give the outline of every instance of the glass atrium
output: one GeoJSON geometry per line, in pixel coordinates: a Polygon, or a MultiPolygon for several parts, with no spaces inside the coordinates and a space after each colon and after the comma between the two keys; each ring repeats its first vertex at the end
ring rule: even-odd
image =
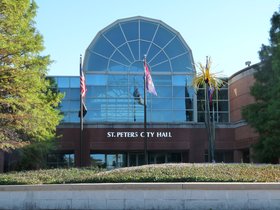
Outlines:
{"type": "Polygon", "coordinates": [[[146,54],[148,64],[158,96],[153,96],[147,93],[147,122],[180,122],[193,121],[194,117],[193,112],[194,92],[192,87],[190,87],[193,76],[195,72],[193,65],[193,60],[191,50],[176,31],[159,21],[149,19],[140,17],[136,17],[117,21],[106,28],[99,33],[92,42],[86,51],[84,63],[84,70],[86,74],[87,88],[87,99],[88,113],[85,119],[86,122],[143,122],[143,105],[139,104],[133,95],[134,91],[138,90],[142,98],[144,97],[143,82],[143,59],[146,54]]]}
{"type": "MultiPolygon", "coordinates": [[[[191,50],[185,42],[179,33],[161,21],[142,17],[135,17],[118,20],[99,32],[86,50],[83,67],[85,73],[87,89],[86,100],[86,104],[88,111],[84,119],[86,123],[95,123],[118,122],[129,123],[138,122],[142,123],[144,119],[144,109],[143,104],[139,103],[144,96],[144,83],[143,78],[144,74],[143,61],[145,55],[158,96],[153,96],[147,92],[147,122],[160,123],[179,123],[203,121],[203,110],[200,109],[199,103],[204,102],[199,98],[199,102],[192,86],[192,80],[195,73],[194,63],[191,50]],[[134,96],[135,91],[140,92],[140,99],[134,96]]],[[[60,91],[65,93],[65,97],[62,102],[61,109],[64,114],[64,123],[74,123],[79,122],[78,114],[79,106],[79,77],[64,77],[55,77],[60,91]]],[[[217,110],[223,111],[225,121],[228,122],[228,105],[227,86],[222,96],[223,101],[216,103],[217,110]]],[[[214,114],[219,116],[218,111],[214,114]]]]}

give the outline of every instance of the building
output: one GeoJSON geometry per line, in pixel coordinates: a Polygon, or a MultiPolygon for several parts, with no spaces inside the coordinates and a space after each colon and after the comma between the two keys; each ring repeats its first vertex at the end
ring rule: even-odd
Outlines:
{"type": "MultiPolygon", "coordinates": [[[[144,96],[143,69],[143,58],[146,54],[148,64],[158,96],[147,94],[147,146],[149,163],[184,162],[207,162],[207,144],[208,140],[204,122],[205,89],[199,89],[196,95],[192,86],[192,80],[196,72],[191,49],[177,31],[161,21],[143,17],[133,17],[116,21],[99,32],[90,44],[85,53],[83,64],[87,87],[86,104],[88,111],[84,119],[84,139],[80,143],[80,121],[78,114],[80,103],[80,84],[79,77],[63,76],[52,77],[57,81],[58,91],[66,93],[61,105],[61,110],[64,114],[64,119],[57,129],[57,134],[63,136],[57,140],[60,144],[58,153],[48,155],[49,166],[76,165],[88,166],[93,165],[110,168],[140,165],[144,164],[144,142],[143,133],[144,109],[140,99],[144,96]],[[135,97],[136,92],[141,96],[135,97]]],[[[211,109],[211,117],[215,116],[216,126],[215,158],[217,162],[250,162],[251,146],[257,139],[257,135],[241,118],[241,107],[254,101],[249,92],[249,88],[254,82],[253,72],[255,66],[253,65],[238,72],[229,78],[225,78],[229,84],[215,92],[211,109]]]]}

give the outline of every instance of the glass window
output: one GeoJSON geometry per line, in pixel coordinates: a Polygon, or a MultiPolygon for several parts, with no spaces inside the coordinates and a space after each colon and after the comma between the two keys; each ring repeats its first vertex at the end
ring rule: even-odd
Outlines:
{"type": "Polygon", "coordinates": [[[101,56],[93,53],[89,53],[88,64],[87,62],[85,66],[88,71],[106,71],[107,69],[108,63],[108,59],[101,56]]]}
{"type": "Polygon", "coordinates": [[[160,85],[163,86],[161,85],[166,85],[171,86],[172,84],[172,77],[169,75],[152,75],[152,77],[153,81],[156,86],[160,85]]]}
{"type": "Polygon", "coordinates": [[[70,122],[69,113],[67,112],[61,112],[63,113],[63,117],[62,122],[70,122]]]}
{"type": "Polygon", "coordinates": [[[190,86],[192,84],[193,76],[189,75],[190,76],[180,75],[173,75],[172,78],[172,82],[174,86],[186,86],[186,84],[190,86]]]}
{"type": "Polygon", "coordinates": [[[135,41],[133,41],[128,43],[129,45],[135,60],[139,60],[144,58],[140,58],[139,55],[139,40],[135,41]]]}
{"type": "Polygon", "coordinates": [[[134,98],[136,97],[137,99],[141,98],[144,99],[144,89],[143,87],[139,87],[135,85],[136,86],[133,86],[129,87],[129,97],[134,98]]]}
{"type": "Polygon", "coordinates": [[[153,39],[155,33],[158,26],[157,24],[146,21],[141,20],[140,23],[140,35],[141,39],[150,41],[151,40],[153,39]]]}
{"type": "Polygon", "coordinates": [[[175,35],[174,33],[173,33],[169,30],[162,26],[161,25],[158,29],[158,30],[154,39],[154,43],[156,44],[162,48],[168,43],[170,42],[175,35]]]}
{"type": "Polygon", "coordinates": [[[92,99],[88,99],[86,100],[86,104],[88,109],[99,109],[97,110],[105,109],[106,107],[107,99],[102,99],[94,98],[92,99]]]}
{"type": "Polygon", "coordinates": [[[107,75],[97,75],[87,74],[86,77],[86,84],[87,86],[92,85],[98,85],[96,86],[102,85],[106,85],[107,83],[107,75]]]}
{"type": "MultiPolygon", "coordinates": [[[[229,118],[229,114],[228,111],[229,107],[228,102],[228,90],[225,88],[223,88],[213,94],[213,97],[212,104],[210,104],[211,119],[212,119],[212,115],[213,109],[214,107],[215,117],[215,121],[218,122],[222,123],[224,122],[228,122],[229,118]]],[[[198,117],[198,121],[200,122],[204,122],[204,118],[205,102],[205,89],[201,88],[200,88],[197,93],[197,103],[198,117]]]]}
{"type": "Polygon", "coordinates": [[[171,111],[172,107],[172,102],[171,98],[153,98],[152,103],[152,109],[170,109],[171,111]]]}
{"type": "Polygon", "coordinates": [[[65,77],[58,77],[57,80],[57,82],[59,89],[62,88],[69,88],[69,84],[70,86],[69,82],[69,78],[65,77]]]}
{"type": "Polygon", "coordinates": [[[80,100],[71,100],[70,103],[70,110],[72,111],[76,111],[80,110],[80,100]]]}
{"type": "Polygon", "coordinates": [[[129,157],[129,166],[137,166],[137,154],[130,154],[129,157]]]}
{"type": "Polygon", "coordinates": [[[171,100],[172,94],[172,90],[170,85],[170,87],[168,86],[156,86],[155,88],[157,92],[157,97],[153,97],[155,98],[160,97],[170,97],[169,101],[170,100],[171,102],[172,98],[171,100]]]}
{"type": "MultiPolygon", "coordinates": [[[[182,55],[177,57],[171,60],[172,68],[174,72],[193,72],[192,61],[191,62],[190,57],[188,54],[184,54],[182,55]]],[[[189,84],[191,84],[190,82],[189,84]]]]}
{"type": "Polygon", "coordinates": [[[69,88],[59,88],[58,91],[63,94],[64,94],[64,96],[63,100],[66,100],[70,98],[71,97],[71,93],[69,88]]]}
{"type": "Polygon", "coordinates": [[[154,72],[171,72],[170,65],[169,61],[168,61],[161,63],[151,67],[151,70],[154,72]]]}
{"type": "Polygon", "coordinates": [[[80,88],[71,88],[70,91],[71,89],[71,93],[69,98],[72,100],[75,100],[80,99],[80,88]]]}
{"type": "Polygon", "coordinates": [[[165,154],[160,153],[156,155],[155,159],[155,163],[159,164],[164,163],[165,163],[165,154]]]}
{"type": "Polygon", "coordinates": [[[106,109],[101,109],[103,110],[88,110],[88,111],[84,118],[85,122],[106,122],[107,120],[106,115],[107,117],[106,113],[107,115],[106,109]]]}
{"type": "Polygon", "coordinates": [[[108,86],[108,90],[107,93],[108,97],[111,97],[116,98],[123,97],[121,98],[126,97],[127,99],[128,95],[128,87],[126,86],[108,86]]]}
{"type": "Polygon", "coordinates": [[[79,109],[76,110],[78,111],[72,112],[68,112],[69,116],[69,122],[74,122],[72,123],[76,122],[74,123],[80,122],[80,118],[78,116],[79,109]]]}
{"type": "Polygon", "coordinates": [[[129,84],[130,86],[134,86],[136,85],[138,87],[142,87],[143,89],[144,83],[144,76],[143,67],[143,63],[142,65],[142,70],[143,74],[137,75],[131,75],[127,76],[129,77],[129,84]]]}
{"type": "Polygon", "coordinates": [[[116,71],[123,72],[121,71],[126,72],[128,69],[128,67],[122,64],[115,62],[112,60],[111,59],[109,66],[109,70],[111,71],[118,72],[116,71]]]}
{"type": "MultiPolygon", "coordinates": [[[[212,100],[217,100],[217,90],[214,90],[212,97],[212,100]]],[[[208,95],[210,98],[210,93],[208,91],[208,95]]]]}
{"type": "Polygon", "coordinates": [[[205,113],[203,112],[198,112],[197,116],[198,120],[198,122],[205,122],[205,113]]]}
{"type": "Polygon", "coordinates": [[[162,50],[159,48],[159,47],[152,43],[152,44],[149,49],[147,56],[147,62],[149,65],[149,61],[157,54],[162,50]]]}
{"type": "Polygon", "coordinates": [[[106,86],[88,86],[87,89],[86,98],[102,98],[106,97],[107,93],[107,89],[106,86]]]}
{"type": "Polygon", "coordinates": [[[143,80],[144,71],[143,62],[141,61],[137,61],[133,63],[130,67],[130,71],[133,72],[141,73],[142,74],[142,78],[143,80]]]}
{"type": "Polygon", "coordinates": [[[141,165],[145,165],[145,158],[144,154],[140,153],[139,155],[138,153],[138,165],[140,166],[141,165]]]}
{"type": "Polygon", "coordinates": [[[220,101],[222,99],[227,100],[228,98],[228,89],[220,89],[218,92],[218,97],[220,101]]]}
{"type": "Polygon", "coordinates": [[[197,101],[197,110],[200,111],[204,111],[205,109],[205,101],[204,100],[201,100],[197,101]]]}
{"type": "Polygon", "coordinates": [[[186,97],[186,88],[183,86],[173,86],[173,97],[186,97]]]}
{"type": "Polygon", "coordinates": [[[126,167],[127,165],[127,156],[124,154],[117,154],[117,167],[126,167]]]}
{"type": "Polygon", "coordinates": [[[141,60],[141,56],[147,55],[149,47],[150,47],[151,43],[152,42],[142,41],[141,39],[140,44],[140,58],[141,60]]]}
{"type": "Polygon", "coordinates": [[[226,112],[224,113],[218,113],[218,121],[221,122],[229,122],[229,120],[228,113],[226,112]]]}
{"type": "MultiPolygon", "coordinates": [[[[108,68],[112,71],[124,71],[129,69],[113,65],[108,66],[108,60],[110,63],[110,58],[118,63],[125,65],[127,65],[143,59],[144,54],[147,54],[147,61],[151,66],[155,66],[165,61],[171,61],[170,65],[172,65],[173,70],[177,72],[185,72],[189,71],[194,72],[194,68],[192,62],[192,55],[188,48],[174,31],[159,22],[151,20],[144,20],[140,19],[120,21],[107,28],[103,33],[99,33],[99,36],[95,38],[86,54],[85,70],[104,71],[108,68]],[[121,70],[117,70],[117,68],[121,68],[121,70]]],[[[161,67],[162,71],[170,71],[170,69],[161,67]]]]}
{"type": "Polygon", "coordinates": [[[115,51],[112,56],[111,59],[117,62],[118,63],[120,63],[124,65],[128,66],[130,65],[130,61],[125,57],[118,51],[115,51]]]}
{"type": "Polygon", "coordinates": [[[139,28],[138,21],[128,21],[130,22],[122,23],[121,22],[121,27],[126,37],[126,38],[128,41],[133,40],[139,39],[139,28]]]}
{"type": "Polygon", "coordinates": [[[108,75],[108,85],[111,86],[117,85],[121,85],[123,86],[128,84],[128,75],[124,74],[122,75],[108,75]]]}
{"type": "Polygon", "coordinates": [[[107,158],[106,164],[106,168],[111,169],[117,167],[117,159],[115,154],[109,154],[105,155],[107,156],[106,160],[107,158]]]}
{"type": "Polygon", "coordinates": [[[178,163],[182,162],[181,157],[181,153],[168,153],[167,156],[167,162],[170,163],[178,163]]]}
{"type": "Polygon", "coordinates": [[[187,110],[174,110],[173,113],[173,121],[176,122],[184,122],[193,121],[193,111],[189,110],[191,111],[187,110]]]}
{"type": "Polygon", "coordinates": [[[194,98],[195,93],[195,89],[194,91],[193,87],[188,86],[187,88],[186,86],[185,96],[187,97],[194,98]]]}
{"type": "Polygon", "coordinates": [[[57,154],[52,153],[47,155],[47,164],[49,168],[53,168],[68,167],[73,167],[74,165],[74,154],[72,153],[67,154],[59,153],[55,153],[57,154]]]}
{"type": "Polygon", "coordinates": [[[103,34],[111,41],[109,42],[113,42],[111,43],[116,47],[120,46],[121,44],[125,42],[125,38],[124,38],[121,30],[119,26],[120,25],[116,25],[111,28],[106,32],[103,34]]]}
{"type": "Polygon", "coordinates": [[[218,110],[221,111],[228,111],[228,101],[219,101],[218,104],[218,110]]]}
{"type": "Polygon", "coordinates": [[[173,99],[173,109],[191,109],[193,108],[193,104],[191,99],[189,98],[176,98],[178,99],[173,99]]]}
{"type": "Polygon", "coordinates": [[[169,56],[171,58],[172,58],[179,55],[183,54],[186,50],[186,49],[182,44],[181,40],[177,37],[171,41],[172,42],[168,44],[164,50],[169,56]]]}
{"type": "Polygon", "coordinates": [[[109,58],[111,54],[115,51],[115,47],[105,38],[104,37],[102,34],[99,38],[98,43],[97,41],[93,47],[92,51],[93,51],[108,58],[109,58]]]}
{"type": "Polygon", "coordinates": [[[168,61],[168,57],[166,55],[163,51],[161,51],[151,59],[149,64],[152,66],[165,61],[168,61]]]}
{"type": "MultiPolygon", "coordinates": [[[[85,118],[86,122],[138,122],[143,121],[143,105],[139,104],[139,99],[144,100],[144,77],[143,58],[146,53],[147,56],[147,63],[149,67],[158,96],[147,93],[147,118],[148,122],[171,122],[177,119],[180,122],[192,121],[193,117],[193,99],[195,99],[194,90],[191,86],[193,77],[195,70],[192,61],[193,61],[192,54],[187,45],[180,38],[175,31],[158,21],[140,18],[131,18],[120,20],[101,31],[91,44],[89,48],[86,52],[84,63],[84,69],[86,73],[86,83],[87,87],[86,102],[88,112],[85,118]],[[133,94],[137,88],[140,95],[136,101],[133,94]],[[91,74],[89,71],[99,72],[99,74],[91,74]],[[107,72],[111,72],[108,76],[107,72]]],[[[80,119],[76,119],[78,104],[76,107],[75,102],[79,100],[79,77],[64,77],[61,82],[59,88],[63,88],[66,95],[64,100],[72,100],[64,105],[62,103],[62,110],[66,112],[64,119],[73,122],[80,119]],[[74,89],[69,92],[69,85],[74,89]]],[[[224,91],[219,99],[227,100],[224,91]]],[[[203,92],[201,96],[205,100],[203,92]]],[[[217,103],[217,111],[219,107],[217,103]]]]}
{"type": "Polygon", "coordinates": [[[144,121],[144,107],[139,105],[136,105],[135,109],[130,109],[129,112],[129,122],[139,122],[143,123],[144,121]]]}
{"type": "Polygon", "coordinates": [[[222,150],[219,150],[215,151],[215,161],[218,162],[230,163],[233,162],[233,151],[222,150]]]}
{"type": "Polygon", "coordinates": [[[134,62],[134,59],[132,54],[130,53],[132,53],[130,48],[129,47],[127,43],[124,44],[117,49],[123,54],[126,59],[130,61],[130,63],[134,62]]]}
{"type": "Polygon", "coordinates": [[[60,110],[62,111],[66,111],[70,110],[70,101],[66,100],[68,101],[62,101],[62,103],[60,105],[60,110]]]}
{"type": "Polygon", "coordinates": [[[96,166],[101,168],[105,168],[106,166],[105,154],[91,154],[90,156],[91,162],[91,166],[96,166]]]}
{"type": "Polygon", "coordinates": [[[78,77],[71,77],[70,80],[70,86],[71,88],[75,88],[80,87],[80,78],[78,77]]]}
{"type": "Polygon", "coordinates": [[[151,118],[152,122],[170,122],[170,119],[172,119],[172,111],[166,111],[168,110],[163,111],[159,111],[153,110],[151,114],[151,118]]]}

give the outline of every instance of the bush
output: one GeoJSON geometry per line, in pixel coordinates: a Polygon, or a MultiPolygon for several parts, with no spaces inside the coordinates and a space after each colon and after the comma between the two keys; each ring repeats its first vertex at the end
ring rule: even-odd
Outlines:
{"type": "Polygon", "coordinates": [[[9,162],[8,170],[12,171],[33,170],[43,169],[47,168],[47,154],[54,150],[55,146],[55,141],[51,140],[47,140],[45,141],[32,143],[14,151],[10,154],[10,159],[14,160],[9,162]]]}
{"type": "Polygon", "coordinates": [[[160,165],[150,165],[137,167],[123,168],[107,171],[96,168],[81,168],[41,170],[24,172],[15,172],[0,175],[0,185],[9,184],[51,184],[74,183],[113,183],[136,182],[280,182],[280,165],[265,165],[243,164],[162,164],[160,165]]]}

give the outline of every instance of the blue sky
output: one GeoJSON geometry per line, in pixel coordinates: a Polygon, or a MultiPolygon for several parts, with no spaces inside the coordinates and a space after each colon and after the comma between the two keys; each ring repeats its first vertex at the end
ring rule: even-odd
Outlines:
{"type": "Polygon", "coordinates": [[[245,62],[250,60],[253,64],[259,62],[258,52],[262,44],[268,44],[270,24],[270,19],[274,12],[279,10],[280,1],[276,0],[176,0],[169,1],[165,0],[79,0],[35,0],[39,7],[36,19],[36,27],[43,36],[45,49],[44,54],[49,54],[54,62],[49,68],[49,75],[79,75],[79,58],[80,54],[84,55],[86,49],[98,32],[113,22],[118,19],[130,17],[138,15],[161,20],[179,32],[192,50],[195,63],[200,62],[205,63],[205,56],[211,56],[213,63],[213,70],[216,72],[222,72],[222,76],[229,76],[245,67],[245,62]]]}

